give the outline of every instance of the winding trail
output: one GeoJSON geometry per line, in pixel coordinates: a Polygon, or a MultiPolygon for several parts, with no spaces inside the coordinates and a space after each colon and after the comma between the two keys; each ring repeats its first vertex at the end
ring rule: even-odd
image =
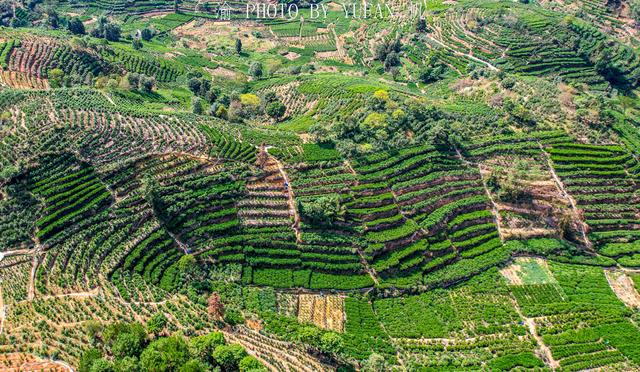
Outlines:
{"type": "Polygon", "coordinates": [[[37,248],[33,255],[32,266],[30,273],[28,285],[27,290],[27,301],[33,301],[35,297],[35,280],[36,272],[40,262],[39,257],[39,248],[37,248]]]}
{"type": "Polygon", "coordinates": [[[516,311],[520,317],[524,322],[527,326],[529,332],[536,341],[539,347],[538,351],[545,364],[554,370],[558,369],[560,366],[559,362],[554,359],[550,349],[544,342],[541,336],[538,334],[535,319],[527,317],[523,314],[520,307],[515,298],[511,297],[511,300],[516,311]]]}
{"type": "MultiPolygon", "coordinates": [[[[371,278],[374,282],[376,286],[379,286],[379,281],[377,277],[377,274],[374,269],[370,267],[366,259],[364,252],[358,247],[356,247],[356,251],[358,254],[360,261],[363,266],[365,271],[371,278]]],[[[354,174],[352,175],[357,176],[357,173],[349,161],[345,159],[344,165],[349,173],[354,174]]],[[[360,184],[356,177],[355,183],[356,185],[360,184]]],[[[395,199],[395,193],[394,196],[395,199]]]]}
{"type": "Polygon", "coordinates": [[[588,228],[582,220],[576,203],[572,196],[566,191],[562,182],[559,177],[556,173],[552,163],[551,157],[540,142],[537,142],[540,149],[544,156],[545,156],[550,173],[558,189],[561,193],[563,197],[569,201],[574,219],[578,227],[587,248],[591,253],[597,254],[593,247],[593,243],[589,239],[586,232],[588,228]]]}
{"type": "Polygon", "coordinates": [[[446,49],[450,51],[455,55],[459,56],[463,56],[485,65],[490,69],[494,71],[499,71],[499,69],[491,63],[476,57],[469,53],[464,53],[460,52],[440,41],[429,35],[425,35],[428,39],[436,43],[446,49]]]}
{"type": "Polygon", "coordinates": [[[274,157],[268,154],[276,164],[280,173],[287,185],[288,200],[289,212],[294,218],[294,222],[291,227],[295,231],[296,239],[298,243],[302,242],[300,228],[299,230],[300,221],[300,217],[297,211],[295,203],[295,197],[290,180],[280,161],[274,157]]]}
{"type": "Polygon", "coordinates": [[[491,204],[491,212],[494,218],[496,227],[501,241],[504,243],[505,239],[504,234],[501,227],[501,218],[498,205],[495,201],[490,191],[489,190],[485,180],[483,171],[488,171],[479,163],[474,163],[464,158],[459,148],[455,147],[456,154],[463,164],[472,167],[477,167],[479,174],[480,179],[482,183],[485,193],[489,200],[491,204]]]}
{"type": "Polygon", "coordinates": [[[494,217],[497,230],[501,241],[504,243],[505,240],[501,225],[502,221],[498,206],[493,197],[487,185],[484,175],[484,173],[489,172],[480,164],[478,164],[478,170],[480,174],[481,181],[486,194],[492,206],[491,211],[494,217]]]}
{"type": "Polygon", "coordinates": [[[31,254],[34,250],[30,248],[25,248],[27,249],[16,249],[18,250],[0,252],[0,260],[1,262],[3,258],[12,256],[21,255],[26,255],[31,254]]]}
{"type": "MultiPolygon", "coordinates": [[[[37,298],[40,300],[45,300],[59,298],[87,298],[99,296],[101,287],[97,287],[89,291],[81,292],[77,292],[57,294],[52,295],[40,296],[37,298]]],[[[32,300],[24,300],[16,302],[18,304],[30,301],[32,300]]]]}
{"type": "Polygon", "coordinates": [[[104,91],[103,90],[99,90],[102,95],[114,106],[118,106],[116,104],[111,97],[111,96],[104,91]]]}

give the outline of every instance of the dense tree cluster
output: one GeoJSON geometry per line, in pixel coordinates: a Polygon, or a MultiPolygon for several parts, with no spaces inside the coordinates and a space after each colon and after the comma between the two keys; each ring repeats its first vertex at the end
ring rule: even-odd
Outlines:
{"type": "Polygon", "coordinates": [[[382,41],[376,45],[375,51],[374,58],[379,61],[383,63],[385,71],[389,71],[393,68],[400,65],[399,53],[401,52],[402,46],[399,38],[394,38],[396,39],[382,41]]]}
{"type": "Polygon", "coordinates": [[[83,35],[87,32],[85,32],[85,28],[83,23],[78,17],[74,17],[68,21],[67,27],[70,32],[77,35],[83,35]]]}
{"type": "Polygon", "coordinates": [[[105,16],[102,16],[97,19],[96,27],[90,31],[91,36],[98,38],[103,38],[109,41],[119,41],[121,35],[121,31],[120,26],[109,21],[105,16]]]}
{"type": "Polygon", "coordinates": [[[147,76],[143,74],[132,73],[128,73],[126,77],[130,88],[135,90],[138,89],[144,92],[148,93],[152,92],[154,87],[156,86],[156,82],[155,78],[147,76]]]}
{"type": "Polygon", "coordinates": [[[315,225],[330,225],[336,222],[344,220],[346,213],[346,207],[341,204],[340,198],[336,195],[331,195],[329,196],[323,196],[316,199],[302,202],[298,202],[298,209],[300,212],[302,218],[315,225]]]}
{"type": "Polygon", "coordinates": [[[163,314],[158,313],[148,322],[146,328],[139,323],[118,323],[104,327],[97,323],[90,323],[90,332],[94,346],[83,353],[78,370],[82,372],[118,372],[153,371],[158,372],[185,371],[266,371],[265,367],[253,357],[248,355],[242,346],[235,344],[226,344],[222,333],[215,332],[186,339],[179,334],[168,336],[163,334],[167,321],[163,314]]]}
{"type": "Polygon", "coordinates": [[[333,141],[336,145],[336,149],[346,155],[371,152],[375,149],[391,149],[425,141],[444,147],[451,147],[460,142],[460,135],[464,127],[461,123],[465,119],[456,114],[445,111],[418,99],[409,99],[398,103],[387,91],[379,90],[372,95],[365,106],[353,112],[352,115],[329,125],[313,124],[309,130],[318,141],[333,141]]]}
{"type": "Polygon", "coordinates": [[[201,75],[203,74],[196,73],[189,79],[187,84],[190,91],[196,95],[192,101],[192,111],[197,114],[204,114],[206,110],[205,103],[207,104],[207,107],[211,107],[210,111],[214,115],[221,105],[223,106],[228,105],[228,98],[222,94],[219,88],[211,86],[211,80],[201,75]]]}

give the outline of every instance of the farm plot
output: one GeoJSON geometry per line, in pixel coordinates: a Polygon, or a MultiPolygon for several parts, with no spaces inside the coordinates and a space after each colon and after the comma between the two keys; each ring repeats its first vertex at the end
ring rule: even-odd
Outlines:
{"type": "Polygon", "coordinates": [[[254,355],[264,362],[273,369],[287,371],[330,371],[331,367],[326,365],[295,345],[287,342],[275,340],[245,327],[237,327],[233,333],[225,333],[225,337],[231,341],[236,342],[244,346],[250,354],[254,355]]]}
{"type": "Polygon", "coordinates": [[[255,162],[257,153],[258,150],[252,145],[248,143],[240,141],[230,136],[224,134],[217,129],[206,125],[202,125],[201,128],[207,135],[213,143],[214,147],[211,151],[211,156],[217,156],[225,159],[236,160],[249,163],[255,162]]]}
{"type": "Polygon", "coordinates": [[[3,258],[0,262],[0,283],[2,299],[3,303],[5,304],[26,300],[27,298],[33,259],[31,254],[27,255],[23,255],[7,257],[3,258]]]}
{"type": "Polygon", "coordinates": [[[532,285],[557,284],[557,280],[552,275],[545,260],[540,258],[535,258],[519,257],[509,266],[501,270],[502,275],[508,280],[510,285],[532,285]]]}
{"type": "Polygon", "coordinates": [[[104,48],[101,52],[101,57],[105,60],[113,63],[122,65],[126,71],[133,72],[155,77],[159,82],[171,82],[176,80],[179,75],[183,74],[184,70],[184,66],[176,62],[162,58],[157,58],[153,56],[136,54],[126,50],[113,48],[113,49],[104,48]]]}
{"type": "Polygon", "coordinates": [[[366,102],[372,93],[379,89],[393,89],[392,87],[384,86],[380,81],[362,77],[325,73],[316,73],[312,75],[302,75],[294,77],[280,78],[276,80],[259,82],[253,87],[258,90],[275,89],[276,86],[289,84],[296,81],[291,87],[296,89],[292,89],[285,94],[291,96],[288,100],[295,102],[294,107],[305,107],[309,104],[309,109],[301,110],[307,112],[302,117],[315,122],[329,122],[334,119],[361,115],[363,120],[366,114],[362,108],[367,106],[366,102]]]}
{"type": "Polygon", "coordinates": [[[117,159],[133,159],[150,154],[167,153],[188,151],[196,155],[204,154],[207,143],[205,135],[192,124],[186,121],[174,117],[168,118],[124,115],[114,112],[79,111],[62,108],[60,112],[59,120],[72,124],[69,128],[69,135],[75,146],[79,148],[83,156],[92,159],[93,164],[106,165],[117,159]]]}
{"type": "Polygon", "coordinates": [[[28,191],[28,187],[23,183],[17,182],[0,189],[0,232],[0,252],[15,251],[27,250],[34,245],[32,238],[35,229],[35,221],[38,215],[40,207],[38,202],[28,191]]]}
{"type": "Polygon", "coordinates": [[[451,6],[456,10],[447,12],[434,12],[429,27],[431,31],[427,41],[435,40],[437,55],[447,64],[462,72],[470,62],[480,61],[504,70],[524,75],[556,77],[573,84],[589,84],[592,90],[605,90],[611,81],[616,84],[637,81],[637,73],[640,60],[627,46],[611,46],[611,66],[620,66],[620,79],[611,79],[600,74],[591,61],[596,51],[598,43],[607,39],[607,35],[585,22],[570,22],[565,24],[561,21],[564,11],[556,13],[546,9],[508,4],[504,2],[478,4],[474,2],[464,2],[451,6]],[[581,40],[577,45],[570,42],[572,35],[581,40]],[[513,20],[517,20],[518,28],[514,28],[513,20]]]}
{"type": "Polygon", "coordinates": [[[43,157],[40,162],[40,166],[29,172],[28,182],[30,191],[44,204],[43,215],[36,223],[36,237],[42,242],[52,243],[61,236],[68,236],[71,232],[73,225],[80,221],[88,219],[102,210],[113,200],[105,186],[96,175],[93,168],[74,159],[73,155],[63,154],[59,156],[43,157]]]}
{"type": "Polygon", "coordinates": [[[324,295],[302,294],[298,296],[298,321],[302,323],[312,323],[320,328],[342,332],[344,329],[344,299],[338,295],[324,295]]]}
{"type": "MultiPolygon", "coordinates": [[[[358,234],[348,221],[313,221],[303,215],[300,225],[301,232],[299,244],[303,268],[312,270],[310,288],[340,288],[344,289],[364,287],[373,284],[362,263],[359,251],[362,247],[358,242],[358,234]]],[[[350,200],[350,190],[356,178],[339,158],[334,150],[325,150],[313,145],[303,145],[304,151],[298,158],[293,159],[288,171],[300,213],[308,204],[334,197],[340,203],[350,200]]]]}
{"type": "Polygon", "coordinates": [[[527,158],[510,156],[489,159],[479,165],[486,185],[494,200],[496,209],[499,215],[502,238],[524,239],[539,236],[553,236],[574,238],[579,236],[577,224],[573,221],[573,212],[568,198],[564,196],[554,180],[544,159],[527,158]]]}
{"type": "Polygon", "coordinates": [[[473,278],[469,281],[450,289],[437,289],[419,295],[400,298],[376,299],[373,304],[376,315],[392,338],[392,342],[397,346],[402,360],[413,369],[428,368],[439,368],[472,370],[479,369],[509,369],[517,366],[531,368],[544,366],[544,362],[534,355],[535,343],[533,337],[522,324],[520,316],[509,298],[509,291],[503,280],[496,270],[492,269],[473,278]]]}
{"type": "Polygon", "coordinates": [[[365,237],[368,241],[368,260],[376,271],[394,273],[427,273],[427,282],[431,285],[444,280],[452,280],[462,274],[456,269],[437,275],[428,274],[448,263],[461,259],[466,260],[457,267],[467,266],[471,272],[495,260],[500,260],[497,249],[503,247],[489,209],[489,200],[485,193],[479,172],[461,161],[454,153],[449,153],[426,146],[403,149],[391,154],[382,153],[355,160],[354,167],[360,175],[357,189],[363,196],[355,199],[350,206],[353,214],[363,213],[363,223],[367,228],[365,237]],[[478,263],[469,265],[473,260],[478,263]]]}
{"type": "Polygon", "coordinates": [[[211,330],[207,320],[208,316],[204,306],[192,303],[180,296],[166,296],[161,299],[146,299],[134,302],[127,302],[119,295],[119,291],[109,282],[101,280],[96,291],[84,294],[80,293],[44,296],[33,300],[10,303],[7,309],[7,315],[2,335],[13,341],[0,346],[0,353],[7,355],[11,353],[37,353],[40,357],[62,359],[72,365],[77,365],[82,352],[85,348],[90,346],[89,326],[118,322],[146,321],[157,312],[164,312],[169,320],[168,330],[175,331],[182,329],[195,334],[211,330]]]}
{"type": "MultiPolygon", "coordinates": [[[[424,255],[427,245],[419,226],[415,221],[404,216],[395,200],[390,188],[382,177],[378,178],[369,175],[369,168],[373,174],[378,167],[390,173],[397,172],[393,167],[386,167],[387,164],[377,164],[376,160],[370,158],[354,161],[354,168],[358,174],[358,184],[352,188],[353,200],[346,204],[350,218],[363,225],[365,229],[364,238],[367,244],[364,251],[365,257],[375,272],[383,278],[401,274],[410,274],[412,270],[419,273],[421,264],[425,259],[424,255]]],[[[419,275],[412,280],[420,280],[419,275]]]]}
{"type": "Polygon", "coordinates": [[[628,319],[630,312],[618,299],[609,286],[602,269],[595,267],[561,264],[550,262],[549,267],[558,284],[529,284],[512,286],[511,290],[518,304],[526,316],[535,318],[535,323],[545,345],[549,348],[553,358],[562,370],[574,371],[593,368],[616,369],[633,369],[638,368],[639,355],[636,348],[632,346],[638,344],[638,330],[628,319]]]}
{"type": "Polygon", "coordinates": [[[20,89],[48,89],[49,85],[48,80],[29,75],[24,73],[13,71],[2,71],[0,74],[0,82],[10,87],[20,89]]]}
{"type": "Polygon", "coordinates": [[[630,21],[624,13],[624,9],[612,9],[605,3],[590,0],[580,1],[545,1],[540,4],[544,7],[556,11],[570,12],[571,14],[590,22],[597,26],[600,30],[606,33],[612,33],[618,38],[628,41],[635,35],[629,26],[630,21]]]}
{"type": "Polygon", "coordinates": [[[342,336],[344,341],[344,352],[354,359],[359,360],[366,360],[373,352],[383,355],[386,359],[392,363],[396,361],[397,350],[390,341],[389,337],[385,332],[373,311],[371,303],[363,299],[358,299],[350,297],[345,299],[345,311],[346,317],[345,328],[345,332],[342,336]]]}
{"type": "Polygon", "coordinates": [[[274,84],[271,86],[266,87],[260,91],[263,95],[269,92],[275,93],[286,107],[284,118],[299,116],[313,110],[317,103],[317,100],[314,100],[304,94],[297,93],[296,90],[300,84],[297,80],[283,84],[274,84]]]}
{"type": "MultiPolygon", "coordinates": [[[[143,176],[132,184],[130,178],[120,178],[119,182],[128,182],[117,188],[128,189],[139,187],[145,193],[154,195],[151,202],[154,212],[170,236],[170,240],[165,234],[161,234],[170,247],[172,239],[178,245],[165,254],[159,255],[146,266],[148,274],[145,279],[154,277],[163,270],[174,270],[167,267],[184,253],[191,253],[205,262],[217,263],[242,262],[244,257],[242,243],[238,238],[240,222],[235,204],[244,191],[244,182],[238,181],[234,178],[247,170],[241,165],[216,163],[198,159],[169,155],[138,164],[132,172],[143,176]]],[[[110,178],[111,182],[116,182],[117,178],[110,178]]]]}
{"type": "Polygon", "coordinates": [[[640,166],[635,158],[621,147],[616,145],[604,146],[573,144],[556,144],[549,149],[555,170],[582,212],[585,221],[591,230],[589,236],[602,254],[615,258],[623,265],[636,266],[640,264],[633,255],[636,251],[634,243],[640,235],[640,225],[638,217],[635,175],[640,166]]]}
{"type": "Polygon", "coordinates": [[[293,272],[301,265],[300,252],[296,242],[297,238],[294,218],[295,212],[293,202],[290,198],[289,187],[285,181],[285,175],[275,158],[262,149],[258,156],[259,174],[248,179],[246,186],[247,192],[238,204],[239,215],[246,246],[244,252],[250,266],[245,268],[242,279],[246,282],[264,285],[271,285],[279,287],[308,286],[309,280],[309,273],[304,271],[293,272]]]}
{"type": "Polygon", "coordinates": [[[15,84],[22,84],[18,87],[42,89],[48,86],[47,80],[49,71],[56,68],[60,69],[66,74],[72,73],[80,79],[77,83],[83,82],[88,75],[97,76],[109,70],[108,65],[94,53],[83,50],[76,50],[54,39],[48,38],[27,38],[23,40],[12,40],[1,46],[0,63],[6,71],[3,75],[5,81],[15,84]],[[11,71],[15,74],[6,74],[11,71]]]}
{"type": "MultiPolygon", "coordinates": [[[[234,181],[228,171],[242,173],[241,167],[226,169],[222,166],[182,156],[167,155],[162,157],[147,157],[121,166],[103,170],[102,181],[97,181],[92,168],[81,167],[70,175],[55,176],[57,168],[50,164],[46,169],[54,175],[42,175],[48,179],[60,179],[57,183],[34,181],[34,191],[51,198],[71,190],[69,198],[90,186],[79,187],[88,182],[98,185],[107,184],[116,199],[108,208],[93,210],[81,203],[76,211],[80,211],[82,218],[70,221],[64,231],[39,229],[45,236],[48,249],[37,272],[39,293],[47,294],[43,291],[68,292],[70,287],[80,292],[95,287],[100,274],[106,274],[117,283],[131,276],[166,289],[171,289],[177,274],[175,264],[186,253],[192,253],[206,262],[242,262],[244,257],[241,239],[234,240],[239,223],[234,202],[243,190],[243,183],[234,181]],[[56,185],[57,194],[52,194],[54,189],[49,184],[56,185]]],[[[71,172],[74,168],[64,164],[60,166],[71,172]]],[[[122,287],[122,296],[129,292],[122,287]]]]}

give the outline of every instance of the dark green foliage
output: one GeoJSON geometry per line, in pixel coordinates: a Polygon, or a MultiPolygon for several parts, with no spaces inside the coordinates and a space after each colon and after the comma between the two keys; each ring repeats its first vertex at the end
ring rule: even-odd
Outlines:
{"type": "Polygon", "coordinates": [[[138,323],[133,323],[129,324],[125,323],[118,323],[106,327],[102,334],[103,341],[104,341],[106,350],[111,354],[119,358],[123,358],[127,356],[131,357],[138,356],[147,344],[147,338],[146,331],[142,325],[138,323]]]}
{"type": "MultiPolygon", "coordinates": [[[[147,323],[147,331],[152,334],[159,335],[165,328],[167,326],[168,320],[163,313],[160,312],[155,314],[151,317],[147,323]]],[[[183,257],[187,257],[186,255],[183,257]]]]}
{"type": "Polygon", "coordinates": [[[339,221],[344,220],[346,212],[346,208],[342,205],[339,197],[335,195],[331,196],[323,196],[316,199],[303,202],[299,202],[298,208],[302,217],[311,223],[317,225],[330,225],[339,221]]]}
{"type": "Polygon", "coordinates": [[[153,38],[154,34],[154,32],[153,30],[148,28],[143,28],[140,33],[140,38],[141,36],[142,40],[149,41],[153,38]]]}
{"type": "Polygon", "coordinates": [[[82,356],[81,356],[78,368],[78,372],[89,372],[96,361],[102,359],[102,353],[99,349],[95,348],[91,348],[83,352],[82,356]]]}
{"type": "Polygon", "coordinates": [[[241,372],[258,371],[265,371],[267,370],[255,357],[251,356],[245,356],[239,363],[238,367],[241,372]]]}
{"type": "Polygon", "coordinates": [[[175,336],[170,337],[164,337],[150,343],[148,347],[144,350],[140,356],[140,360],[141,366],[144,370],[157,372],[177,370],[189,361],[189,351],[186,343],[181,337],[175,336]]]}
{"type": "Polygon", "coordinates": [[[38,206],[37,200],[30,196],[24,184],[20,182],[15,182],[4,187],[6,198],[0,198],[0,229],[3,233],[0,236],[0,251],[11,249],[22,246],[27,246],[31,244],[31,236],[34,232],[38,206]]]}
{"type": "Polygon", "coordinates": [[[427,26],[425,17],[421,17],[423,16],[419,17],[416,23],[416,32],[421,33],[426,32],[427,30],[427,26]]]}
{"type": "Polygon", "coordinates": [[[518,367],[527,368],[540,368],[544,367],[544,363],[531,352],[526,352],[519,354],[512,354],[497,358],[491,361],[489,367],[490,365],[491,370],[501,371],[510,370],[518,367]]]}
{"type": "Polygon", "coordinates": [[[267,105],[265,111],[269,116],[275,119],[279,119],[280,118],[285,114],[286,108],[281,102],[277,101],[276,102],[272,102],[267,105]]]}
{"type": "Polygon", "coordinates": [[[121,32],[119,25],[111,23],[106,17],[102,16],[98,18],[96,27],[91,30],[91,36],[99,38],[103,38],[109,41],[119,41],[121,32]]]}
{"type": "Polygon", "coordinates": [[[224,336],[218,332],[213,332],[208,334],[191,338],[188,343],[190,354],[200,360],[210,364],[214,364],[213,353],[216,348],[225,344],[224,336]]]}
{"type": "Polygon", "coordinates": [[[85,32],[85,28],[83,23],[78,17],[74,17],[68,21],[68,30],[72,33],[78,35],[83,35],[87,32],[85,32]]]}
{"type": "Polygon", "coordinates": [[[262,77],[263,73],[263,68],[261,63],[259,62],[252,62],[249,68],[249,73],[252,77],[257,78],[258,78],[262,77]]]}
{"type": "Polygon", "coordinates": [[[242,346],[235,344],[229,345],[221,345],[216,347],[212,355],[216,363],[228,370],[232,370],[236,366],[238,365],[243,358],[247,356],[246,352],[242,346]]]}

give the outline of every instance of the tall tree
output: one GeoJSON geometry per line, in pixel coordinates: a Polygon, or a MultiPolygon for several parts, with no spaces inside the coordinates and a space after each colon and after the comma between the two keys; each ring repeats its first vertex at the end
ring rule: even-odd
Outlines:
{"type": "Polygon", "coordinates": [[[75,17],[70,20],[69,21],[67,27],[70,32],[77,35],[83,35],[86,33],[85,28],[83,22],[77,17],[75,17]]]}

